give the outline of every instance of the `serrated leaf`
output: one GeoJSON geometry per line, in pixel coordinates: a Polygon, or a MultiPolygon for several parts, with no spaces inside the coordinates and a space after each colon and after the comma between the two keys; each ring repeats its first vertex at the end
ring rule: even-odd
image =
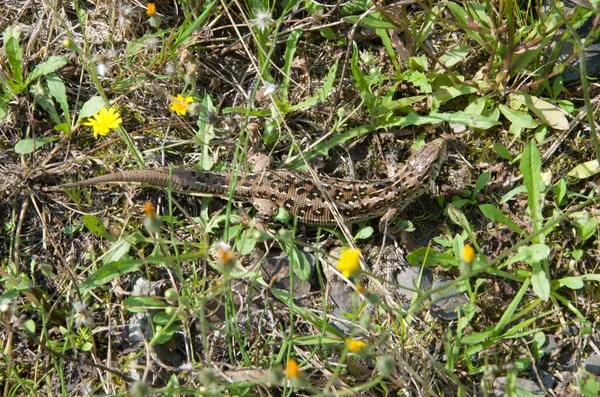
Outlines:
{"type": "Polygon", "coordinates": [[[585,179],[595,175],[600,172],[600,166],[597,160],[592,160],[578,165],[568,172],[567,176],[580,179],[585,179]]]}
{"type": "Polygon", "coordinates": [[[54,72],[62,67],[68,63],[68,58],[61,56],[55,56],[51,56],[45,61],[37,65],[33,70],[27,77],[26,84],[29,84],[36,79],[42,76],[47,75],[54,72]]]}
{"type": "Polygon", "coordinates": [[[78,122],[85,118],[91,117],[93,115],[99,112],[105,105],[104,100],[99,96],[94,96],[89,99],[85,102],[81,108],[77,121],[78,122]]]}
{"type": "Polygon", "coordinates": [[[45,145],[51,142],[59,140],[61,138],[53,137],[47,138],[29,138],[23,139],[18,142],[15,145],[14,149],[16,153],[21,155],[26,154],[33,153],[34,151],[39,149],[45,145]]]}

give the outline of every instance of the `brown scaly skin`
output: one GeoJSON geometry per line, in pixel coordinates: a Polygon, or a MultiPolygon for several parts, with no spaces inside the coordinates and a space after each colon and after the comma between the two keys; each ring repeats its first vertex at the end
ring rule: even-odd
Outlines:
{"type": "MultiPolygon", "coordinates": [[[[319,177],[320,185],[326,190],[346,222],[351,223],[382,217],[382,220],[391,220],[396,214],[426,191],[432,181],[434,181],[446,156],[446,141],[441,138],[419,148],[404,164],[399,165],[394,175],[387,179],[358,181],[353,181],[327,177],[319,177]]],[[[234,191],[234,198],[252,202],[258,210],[258,216],[263,219],[272,218],[280,206],[306,224],[335,225],[336,221],[325,198],[309,174],[305,172],[282,169],[261,170],[238,176],[234,191]]],[[[52,189],[94,185],[103,183],[126,182],[145,183],[166,188],[170,187],[175,191],[197,193],[228,198],[230,189],[230,173],[204,171],[187,168],[154,168],[150,169],[125,171],[93,178],[83,181],[59,185],[52,189]]]]}

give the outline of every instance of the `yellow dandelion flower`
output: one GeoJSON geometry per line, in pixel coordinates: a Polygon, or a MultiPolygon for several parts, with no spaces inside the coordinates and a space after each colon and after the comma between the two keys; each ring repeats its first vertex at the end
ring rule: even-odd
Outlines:
{"type": "Polygon", "coordinates": [[[156,4],[153,2],[148,2],[147,5],[147,15],[151,17],[156,15],[156,4]]]}
{"type": "Polygon", "coordinates": [[[172,111],[177,113],[181,115],[185,115],[187,112],[189,105],[189,104],[193,102],[193,98],[191,96],[185,97],[184,97],[180,94],[179,93],[176,97],[172,97],[172,103],[169,109],[172,111]]]}
{"type": "Polygon", "coordinates": [[[120,114],[113,109],[108,109],[104,106],[100,111],[92,116],[84,125],[92,127],[94,136],[96,139],[99,135],[103,136],[107,135],[110,130],[116,130],[122,122],[120,114]]]}
{"type": "Polygon", "coordinates": [[[153,203],[148,201],[149,202],[145,202],[144,205],[143,210],[147,218],[152,219],[156,217],[156,209],[153,203]]]}
{"type": "Polygon", "coordinates": [[[342,252],[338,263],[336,267],[342,273],[344,277],[348,278],[353,275],[360,271],[360,265],[359,261],[360,255],[360,251],[357,249],[347,249],[342,252]]]}
{"type": "Polygon", "coordinates": [[[230,245],[222,241],[218,243],[217,248],[216,258],[219,264],[224,267],[230,267],[234,265],[237,258],[235,253],[232,249],[230,245]]]}
{"type": "Polygon", "coordinates": [[[297,378],[301,375],[298,364],[296,360],[292,358],[290,358],[287,362],[286,375],[287,379],[291,380],[297,378]]]}
{"type": "Polygon", "coordinates": [[[354,339],[347,338],[345,341],[349,351],[352,353],[360,353],[365,346],[367,345],[366,342],[354,339]]]}
{"type": "Polygon", "coordinates": [[[462,258],[463,262],[467,264],[471,264],[475,258],[476,254],[474,249],[471,245],[467,244],[466,244],[463,249],[462,254],[462,258]]]}

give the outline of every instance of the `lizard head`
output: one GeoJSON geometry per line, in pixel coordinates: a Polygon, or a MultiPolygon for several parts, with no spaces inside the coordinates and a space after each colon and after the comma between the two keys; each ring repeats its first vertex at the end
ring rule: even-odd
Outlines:
{"type": "Polygon", "coordinates": [[[397,180],[394,187],[395,191],[402,197],[401,207],[408,204],[429,189],[439,172],[442,164],[445,159],[447,143],[444,139],[440,138],[420,147],[405,163],[401,172],[402,177],[397,180]]]}
{"type": "Polygon", "coordinates": [[[429,182],[435,180],[446,157],[447,144],[445,139],[440,138],[422,146],[408,159],[406,164],[413,171],[414,177],[419,183],[425,185],[429,182]]]}

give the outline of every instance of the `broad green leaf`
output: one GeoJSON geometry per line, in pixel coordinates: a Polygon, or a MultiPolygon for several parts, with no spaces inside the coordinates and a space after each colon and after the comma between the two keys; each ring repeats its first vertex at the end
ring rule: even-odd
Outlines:
{"type": "Polygon", "coordinates": [[[16,153],[21,155],[26,154],[33,153],[34,151],[39,149],[45,145],[51,142],[59,140],[61,138],[53,137],[46,138],[28,138],[20,140],[15,146],[14,149],[16,153]]]}
{"type": "Polygon", "coordinates": [[[489,339],[492,334],[491,330],[487,330],[489,331],[479,332],[475,332],[469,335],[465,336],[463,336],[460,340],[461,344],[468,345],[476,344],[484,342],[489,339]]]}
{"type": "Polygon", "coordinates": [[[283,80],[281,85],[279,89],[281,96],[281,100],[287,104],[288,98],[288,90],[290,82],[290,72],[292,67],[294,56],[296,52],[298,40],[302,36],[303,30],[301,29],[296,29],[290,33],[286,42],[286,47],[283,59],[284,59],[284,65],[282,70],[283,74],[283,80]]]}
{"type": "Polygon", "coordinates": [[[518,127],[531,129],[532,128],[536,128],[539,124],[527,113],[516,110],[511,109],[501,104],[498,107],[501,113],[512,123],[517,125],[518,127]]]}
{"type": "Polygon", "coordinates": [[[592,160],[578,165],[566,174],[567,176],[579,179],[583,179],[588,178],[597,174],[600,172],[600,166],[597,160],[592,160]]]}
{"type": "Polygon", "coordinates": [[[11,69],[13,83],[14,82],[16,90],[20,93],[26,87],[23,83],[22,66],[23,61],[22,58],[22,50],[19,44],[18,39],[14,37],[10,37],[5,43],[5,49],[11,69]]]}
{"type": "Polygon", "coordinates": [[[547,277],[546,273],[542,267],[540,262],[531,262],[532,270],[531,281],[533,290],[536,295],[546,303],[549,299],[551,290],[549,281],[547,277]]]}
{"type": "Polygon", "coordinates": [[[506,147],[501,144],[497,143],[496,142],[493,146],[494,149],[499,156],[506,160],[511,161],[514,159],[506,147]]]}
{"type": "Polygon", "coordinates": [[[537,97],[522,93],[512,94],[512,98],[522,103],[545,123],[551,127],[560,130],[567,130],[569,127],[569,123],[564,111],[558,107],[548,102],[537,97]]]}
{"type": "MultiPolygon", "coordinates": [[[[530,215],[534,223],[534,230],[537,231],[542,227],[541,202],[542,197],[540,193],[540,185],[542,184],[541,175],[541,160],[539,151],[532,140],[529,145],[524,149],[520,164],[520,170],[523,175],[524,183],[528,193],[528,206],[530,215]]],[[[540,235],[536,238],[536,242],[543,242],[544,237],[540,235]]]]}
{"type": "Polygon", "coordinates": [[[138,270],[141,266],[143,262],[137,261],[129,262],[120,261],[116,262],[112,262],[104,265],[90,276],[84,282],[80,284],[80,288],[83,292],[91,288],[97,287],[106,284],[115,279],[121,276],[138,270]]]}
{"type": "Polygon", "coordinates": [[[428,115],[422,115],[412,112],[405,116],[390,117],[389,120],[382,120],[377,123],[377,128],[404,127],[414,125],[437,124],[445,122],[464,125],[479,129],[487,129],[499,124],[499,122],[481,115],[474,115],[465,113],[458,111],[460,112],[448,113],[432,113],[428,115]]]}
{"type": "Polygon", "coordinates": [[[472,48],[469,46],[464,45],[460,45],[447,50],[440,58],[441,63],[446,66],[445,67],[449,68],[459,63],[467,57],[472,48]]]}
{"type": "Polygon", "coordinates": [[[361,228],[356,234],[354,237],[355,240],[366,239],[370,237],[374,232],[374,230],[372,227],[368,226],[361,228]]]}
{"type": "Polygon", "coordinates": [[[443,104],[457,97],[470,94],[477,92],[477,87],[473,87],[468,85],[459,84],[457,85],[449,86],[445,86],[437,89],[432,93],[432,97],[436,100],[441,104],[443,104]]]}
{"type": "Polygon", "coordinates": [[[472,197],[475,198],[481,191],[489,181],[490,179],[490,175],[489,171],[488,171],[481,173],[476,182],[475,188],[473,192],[472,197]]]}
{"type": "Polygon", "coordinates": [[[452,204],[448,205],[448,214],[451,220],[455,223],[463,228],[470,235],[472,235],[472,228],[466,217],[463,212],[458,209],[457,207],[452,204]]]}
{"type": "Polygon", "coordinates": [[[562,203],[567,191],[567,187],[566,182],[562,177],[556,184],[554,187],[553,191],[555,198],[555,203],[560,206],[562,203]]]}
{"type": "Polygon", "coordinates": [[[522,234],[522,229],[516,224],[498,208],[492,204],[483,204],[479,206],[480,210],[487,218],[504,225],[508,227],[512,230],[519,234],[522,234]]]}
{"type": "Polygon", "coordinates": [[[31,82],[40,77],[54,72],[62,67],[68,63],[68,58],[61,56],[55,56],[51,56],[45,61],[36,66],[33,70],[27,77],[26,83],[28,86],[31,82]]]}
{"type": "Polygon", "coordinates": [[[70,122],[70,117],[69,106],[67,101],[66,90],[64,83],[58,76],[54,75],[49,75],[47,78],[48,91],[52,97],[54,97],[59,104],[64,114],[64,119],[66,122],[70,122]]]}
{"type": "Polygon", "coordinates": [[[408,107],[414,103],[421,102],[428,97],[424,95],[419,95],[417,96],[407,97],[396,100],[391,101],[380,104],[377,109],[377,114],[382,115],[391,111],[408,107]]]}
{"type": "Polygon", "coordinates": [[[85,118],[91,117],[93,115],[99,112],[106,105],[103,99],[99,96],[92,97],[84,103],[79,113],[77,121],[78,122],[85,118]]]}
{"type": "Polygon", "coordinates": [[[6,117],[7,113],[8,102],[9,102],[11,97],[10,93],[6,92],[7,93],[0,91],[0,121],[4,119],[6,117]]]}
{"type": "Polygon", "coordinates": [[[110,245],[110,249],[106,253],[106,254],[103,258],[103,263],[115,262],[121,260],[129,251],[131,247],[131,244],[127,238],[122,238],[110,245]]]}
{"type": "MultiPolygon", "coordinates": [[[[397,27],[393,24],[383,19],[379,12],[374,12],[361,20],[360,23],[361,26],[367,27],[375,29],[396,29],[397,27]]],[[[358,22],[360,17],[356,15],[348,16],[342,18],[344,22],[353,25],[358,22]]]]}
{"type": "Polygon", "coordinates": [[[357,87],[371,114],[373,114],[374,110],[375,98],[365,77],[360,67],[358,60],[359,51],[356,43],[353,43],[353,51],[351,61],[351,68],[354,79],[357,87]]]}
{"type": "Polygon", "coordinates": [[[566,287],[570,289],[579,289],[583,288],[584,284],[583,279],[580,277],[565,277],[556,281],[552,284],[556,284],[558,288],[565,287],[566,287]]]}
{"type": "Polygon", "coordinates": [[[101,218],[95,216],[89,215],[84,215],[83,220],[85,225],[95,236],[104,238],[110,241],[115,241],[116,237],[109,233],[105,227],[101,218]]]}
{"type": "Polygon", "coordinates": [[[533,245],[521,247],[517,254],[510,258],[501,265],[501,267],[505,267],[513,263],[522,261],[529,264],[538,263],[543,260],[548,258],[550,253],[550,249],[547,245],[543,244],[533,244],[533,245]]]}
{"type": "Polygon", "coordinates": [[[457,264],[454,256],[450,254],[442,253],[432,249],[428,249],[427,247],[422,247],[414,251],[407,256],[407,260],[411,265],[415,266],[419,266],[423,265],[428,267],[443,266],[451,266],[457,264]]]}
{"type": "Polygon", "coordinates": [[[145,312],[152,309],[160,309],[171,306],[164,300],[153,297],[143,296],[128,296],[123,302],[126,310],[130,312],[136,313],[140,313],[145,312]]]}

